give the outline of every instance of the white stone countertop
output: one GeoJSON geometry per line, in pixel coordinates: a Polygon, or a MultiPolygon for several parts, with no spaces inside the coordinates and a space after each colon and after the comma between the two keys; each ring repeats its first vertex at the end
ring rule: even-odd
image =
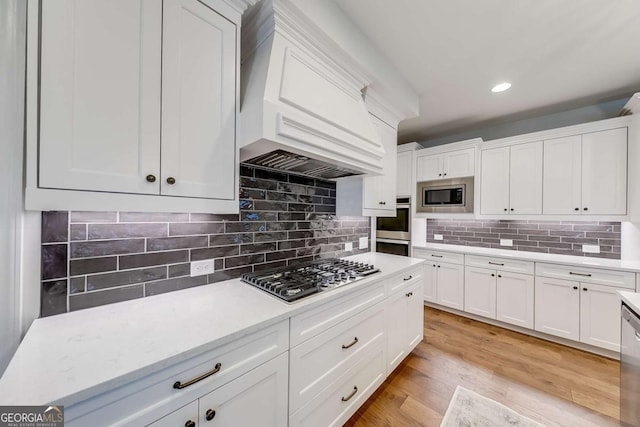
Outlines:
{"type": "Polygon", "coordinates": [[[413,244],[412,248],[462,253],[472,255],[497,257],[560,264],[565,264],[577,266],[588,267],[611,269],[636,272],[640,272],[640,261],[633,261],[606,259],[602,258],[541,253],[522,251],[455,245],[432,243],[413,244]]]}
{"type": "Polygon", "coordinates": [[[622,299],[622,301],[626,303],[635,313],[640,314],[640,293],[630,292],[632,291],[620,291],[618,292],[622,299]]]}
{"type": "Polygon", "coordinates": [[[236,279],[159,295],[62,314],[35,320],[28,331],[0,381],[0,405],[37,405],[56,404],[69,406],[162,369],[276,323],[317,305],[353,292],[411,266],[420,264],[424,260],[370,252],[346,258],[375,265],[381,272],[346,286],[309,297],[291,305],[236,279]]]}

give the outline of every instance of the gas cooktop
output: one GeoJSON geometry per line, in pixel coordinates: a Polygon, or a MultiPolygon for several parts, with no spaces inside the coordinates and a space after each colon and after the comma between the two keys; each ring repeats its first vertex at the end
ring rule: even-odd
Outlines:
{"type": "Polygon", "coordinates": [[[287,302],[294,302],[313,294],[343,286],[380,271],[372,265],[353,261],[331,258],[311,262],[252,273],[246,273],[241,276],[242,281],[259,288],[287,302]]]}

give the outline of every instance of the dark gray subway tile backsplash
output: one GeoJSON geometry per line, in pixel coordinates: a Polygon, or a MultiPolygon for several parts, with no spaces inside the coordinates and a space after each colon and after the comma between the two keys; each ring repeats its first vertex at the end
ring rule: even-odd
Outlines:
{"type": "Polygon", "coordinates": [[[326,257],[339,257],[367,251],[362,250],[343,252],[344,242],[352,242],[357,249],[359,237],[369,237],[369,219],[362,217],[336,218],[335,213],[336,184],[332,182],[241,165],[240,214],[190,213],[85,212],[43,212],[41,316],[45,316],[183,289],[238,277],[243,273],[326,257]],[[215,274],[190,278],[190,261],[214,259],[215,274]]]}
{"type": "Polygon", "coordinates": [[[480,247],[580,256],[587,256],[616,259],[621,259],[621,222],[586,221],[490,220],[427,219],[427,242],[480,247]],[[601,253],[597,254],[583,252],[582,244],[599,245],[601,253]],[[513,240],[513,247],[500,246],[500,239],[508,239],[513,240]],[[443,236],[443,240],[434,240],[434,234],[439,234],[443,236]]]}

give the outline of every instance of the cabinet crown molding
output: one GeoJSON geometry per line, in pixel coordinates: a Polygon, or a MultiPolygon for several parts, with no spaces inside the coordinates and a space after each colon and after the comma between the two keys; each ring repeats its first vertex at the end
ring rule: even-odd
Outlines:
{"type": "Polygon", "coordinates": [[[222,0],[226,3],[239,13],[241,14],[250,7],[256,4],[259,0],[222,0]]]}
{"type": "Polygon", "coordinates": [[[483,142],[482,138],[474,138],[470,139],[436,146],[432,147],[427,147],[417,151],[416,155],[420,156],[427,155],[437,154],[460,150],[471,148],[476,148],[482,144],[483,142]]]}
{"type": "Polygon", "coordinates": [[[574,125],[557,128],[535,132],[487,141],[483,141],[480,145],[479,149],[489,149],[518,144],[551,139],[612,129],[618,127],[625,127],[630,125],[633,116],[622,116],[613,118],[574,125]]]}
{"type": "Polygon", "coordinates": [[[289,0],[263,0],[251,7],[243,16],[242,29],[242,62],[252,54],[257,48],[261,44],[275,32],[277,32],[292,42],[311,52],[324,62],[331,64],[333,69],[340,73],[342,77],[361,90],[370,85],[373,80],[370,74],[306,15],[289,0]]]}

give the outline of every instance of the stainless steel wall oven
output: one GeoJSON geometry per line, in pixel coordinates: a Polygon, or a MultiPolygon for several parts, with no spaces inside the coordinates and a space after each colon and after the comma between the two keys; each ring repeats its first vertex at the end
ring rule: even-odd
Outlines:
{"type": "Polygon", "coordinates": [[[411,241],[411,209],[410,198],[398,198],[396,205],[396,217],[376,217],[376,251],[379,252],[399,255],[410,256],[411,250],[410,239],[411,241]]]}

